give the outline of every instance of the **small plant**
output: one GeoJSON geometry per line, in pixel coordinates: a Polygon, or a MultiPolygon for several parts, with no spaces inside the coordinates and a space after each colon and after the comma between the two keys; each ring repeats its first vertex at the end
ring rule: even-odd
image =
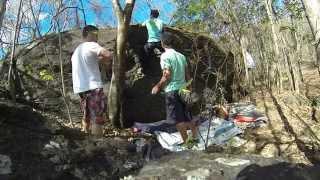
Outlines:
{"type": "Polygon", "coordinates": [[[320,107],[320,96],[316,96],[312,98],[311,101],[311,105],[314,107],[320,107]]]}
{"type": "Polygon", "coordinates": [[[31,65],[27,65],[26,64],[25,69],[26,74],[31,75],[32,75],[33,71],[33,70],[31,65]]]}
{"type": "Polygon", "coordinates": [[[40,71],[39,76],[40,74],[40,79],[44,80],[45,81],[52,81],[53,79],[53,75],[52,75],[45,69],[44,69],[40,71]]]}

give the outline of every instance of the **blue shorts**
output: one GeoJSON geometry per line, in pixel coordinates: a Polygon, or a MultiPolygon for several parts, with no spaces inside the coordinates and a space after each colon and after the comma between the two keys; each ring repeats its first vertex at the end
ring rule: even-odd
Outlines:
{"type": "Polygon", "coordinates": [[[170,91],[172,92],[167,92],[165,96],[166,104],[166,110],[167,120],[175,122],[177,124],[183,122],[188,122],[192,120],[191,114],[186,107],[186,106],[182,101],[178,93],[178,91],[170,91]]]}

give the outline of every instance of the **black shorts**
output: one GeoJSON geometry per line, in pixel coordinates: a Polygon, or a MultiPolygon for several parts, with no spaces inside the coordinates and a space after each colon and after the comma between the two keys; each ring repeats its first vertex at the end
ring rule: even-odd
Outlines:
{"type": "Polygon", "coordinates": [[[167,120],[175,122],[176,124],[182,122],[187,122],[191,121],[192,117],[191,118],[191,113],[187,110],[186,105],[182,102],[178,93],[178,91],[170,91],[172,92],[167,92],[165,97],[166,101],[166,108],[167,120]]]}
{"type": "Polygon", "coordinates": [[[164,52],[164,50],[161,45],[161,42],[147,42],[144,46],[144,48],[145,52],[148,56],[152,54],[155,48],[159,49],[161,52],[164,52]]]}

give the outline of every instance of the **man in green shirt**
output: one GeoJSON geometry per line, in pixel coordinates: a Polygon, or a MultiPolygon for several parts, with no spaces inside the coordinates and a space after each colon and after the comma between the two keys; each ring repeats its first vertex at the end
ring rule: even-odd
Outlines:
{"type": "Polygon", "coordinates": [[[187,130],[191,128],[192,134],[192,140],[197,140],[197,129],[195,123],[191,121],[191,117],[189,116],[186,108],[186,104],[184,104],[179,95],[179,89],[183,88],[186,82],[186,78],[188,81],[190,78],[188,70],[188,65],[185,56],[180,53],[176,51],[172,48],[172,35],[168,33],[164,33],[161,37],[161,44],[165,51],[161,56],[160,64],[163,71],[163,74],[160,81],[154,86],[151,93],[156,94],[163,88],[165,92],[166,96],[166,106],[167,120],[175,122],[177,130],[179,131],[182,137],[184,144],[186,144],[188,139],[187,130]]]}
{"type": "MultiPolygon", "coordinates": [[[[163,31],[163,21],[159,19],[158,18],[159,15],[159,11],[155,9],[152,9],[150,15],[150,19],[145,21],[145,22],[141,25],[146,27],[148,32],[148,40],[144,47],[145,52],[148,58],[149,57],[150,57],[152,53],[153,53],[155,49],[158,49],[158,51],[162,51],[162,49],[160,41],[160,36],[163,31]]],[[[157,54],[160,53],[162,52],[157,52],[157,54]]]]}

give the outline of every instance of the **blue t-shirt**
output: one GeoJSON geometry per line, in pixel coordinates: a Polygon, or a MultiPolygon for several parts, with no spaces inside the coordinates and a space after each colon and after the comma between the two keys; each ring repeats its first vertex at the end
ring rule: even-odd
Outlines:
{"type": "Polygon", "coordinates": [[[178,52],[173,49],[166,49],[164,53],[161,56],[160,64],[162,69],[169,69],[171,73],[170,81],[169,81],[164,90],[167,92],[178,90],[184,86],[186,82],[185,77],[185,70],[187,66],[187,62],[185,56],[182,54],[178,52]]]}
{"type": "Polygon", "coordinates": [[[161,33],[163,30],[163,21],[159,19],[152,18],[146,21],[141,25],[146,26],[148,33],[148,42],[160,42],[160,37],[161,33]]]}

